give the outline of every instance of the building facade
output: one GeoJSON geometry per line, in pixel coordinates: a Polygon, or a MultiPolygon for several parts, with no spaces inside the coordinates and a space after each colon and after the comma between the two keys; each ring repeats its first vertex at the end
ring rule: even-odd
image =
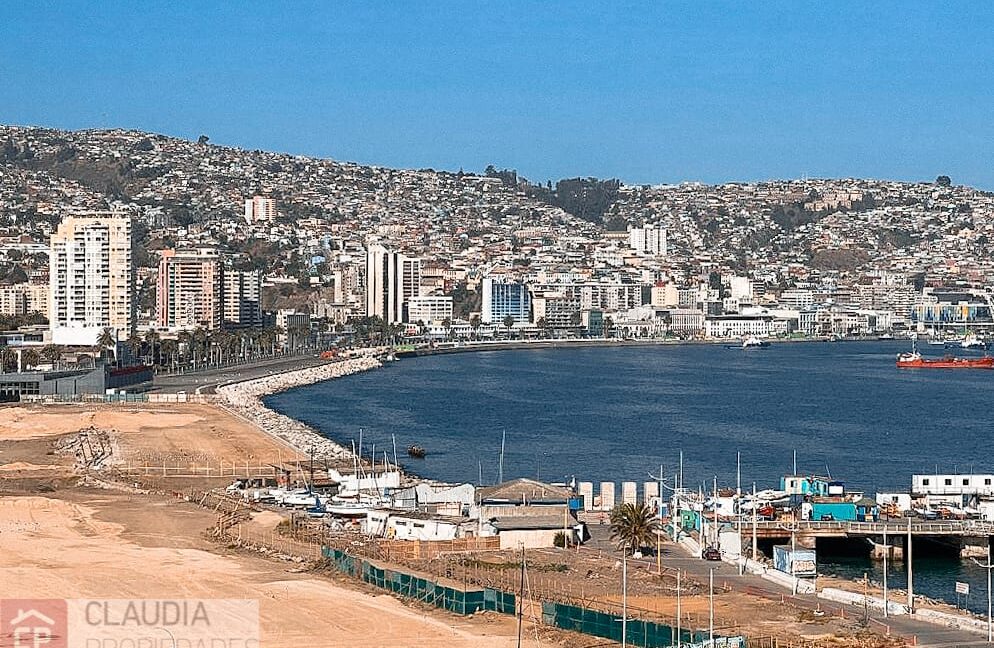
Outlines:
{"type": "Polygon", "coordinates": [[[482,305],[481,322],[488,324],[502,324],[504,319],[509,316],[513,318],[516,324],[530,322],[532,302],[528,286],[522,283],[512,282],[499,278],[488,276],[483,279],[482,286],[482,305]]]}
{"type": "Polygon", "coordinates": [[[632,249],[645,254],[663,256],[667,254],[667,232],[665,228],[657,227],[644,227],[642,228],[632,228],[629,232],[629,244],[632,249]]]}
{"type": "Polygon", "coordinates": [[[421,260],[391,250],[379,244],[371,244],[367,250],[366,265],[366,317],[378,316],[388,323],[393,324],[402,323],[404,316],[404,306],[410,299],[420,296],[421,284],[421,260]]]}
{"type": "Polygon", "coordinates": [[[130,216],[112,211],[66,216],[51,237],[50,260],[50,325],[53,343],[67,345],[94,345],[105,328],[115,331],[118,338],[127,337],[133,329],[134,308],[131,245],[132,224],[130,216]]]}
{"type": "Polygon", "coordinates": [[[277,214],[276,207],[276,203],[274,199],[261,196],[257,196],[245,200],[244,208],[244,215],[247,223],[251,224],[257,222],[274,220],[277,214]]]}
{"type": "Polygon", "coordinates": [[[422,322],[426,324],[439,323],[447,319],[451,321],[453,314],[453,299],[449,296],[425,296],[423,297],[415,297],[407,301],[405,323],[415,323],[422,322]]]}
{"type": "Polygon", "coordinates": [[[239,271],[226,268],[223,272],[222,286],[223,326],[227,328],[245,328],[250,327],[257,328],[263,326],[262,305],[262,274],[258,271],[239,271]]]}
{"type": "Polygon", "coordinates": [[[207,248],[190,250],[163,250],[159,266],[157,291],[158,321],[159,326],[174,329],[190,329],[201,327],[210,330],[219,329],[222,323],[221,283],[221,269],[216,250],[207,248]]]}

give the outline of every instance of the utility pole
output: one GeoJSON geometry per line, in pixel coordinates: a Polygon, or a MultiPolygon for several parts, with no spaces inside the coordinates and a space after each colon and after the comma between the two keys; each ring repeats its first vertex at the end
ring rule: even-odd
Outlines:
{"type": "Polygon", "coordinates": [[[622,648],[626,648],[627,644],[627,554],[628,548],[626,544],[623,550],[623,576],[622,609],[622,648]]]}
{"type": "Polygon", "coordinates": [[[912,520],[908,517],[907,545],[906,550],[907,574],[907,602],[908,614],[914,614],[913,574],[912,561],[912,520]]]}
{"type": "Polygon", "coordinates": [[[676,632],[677,636],[676,641],[676,648],[681,648],[682,639],[681,636],[681,616],[682,612],[681,607],[681,599],[682,595],[681,588],[681,575],[682,571],[678,567],[677,576],[677,607],[676,632]]]}
{"type": "Polygon", "coordinates": [[[709,573],[709,648],[714,648],[714,577],[714,568],[710,568],[709,573]]]}
{"type": "Polygon", "coordinates": [[[884,556],[883,559],[883,593],[884,615],[885,619],[889,616],[888,597],[888,561],[889,547],[887,537],[887,529],[886,522],[883,531],[884,556]]]}
{"type": "Polygon", "coordinates": [[[974,557],[973,562],[987,570],[987,577],[988,625],[988,643],[992,643],[994,639],[994,624],[992,624],[992,569],[994,569],[994,563],[992,560],[990,540],[988,542],[988,549],[987,564],[977,561],[974,557]]]}
{"type": "Polygon", "coordinates": [[[752,557],[754,561],[758,560],[757,555],[758,557],[758,502],[756,494],[756,484],[754,481],[753,486],[753,508],[752,557]]]}

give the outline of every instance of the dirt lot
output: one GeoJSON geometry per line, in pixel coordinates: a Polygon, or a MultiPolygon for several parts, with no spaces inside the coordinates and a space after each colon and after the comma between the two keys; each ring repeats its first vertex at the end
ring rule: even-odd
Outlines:
{"type": "MultiPolygon", "coordinates": [[[[262,645],[359,646],[510,646],[516,644],[516,626],[512,617],[481,615],[467,619],[408,606],[393,597],[365,591],[310,572],[305,565],[277,561],[220,547],[207,539],[204,531],[216,521],[215,514],[169,496],[79,485],[75,457],[55,452],[54,445],[89,426],[116,431],[116,457],[156,457],[167,461],[184,458],[243,461],[287,451],[247,423],[207,406],[189,405],[136,410],[107,407],[0,408],[0,574],[0,598],[125,597],[253,598],[260,601],[262,645]]],[[[181,492],[184,481],[176,477],[171,485],[181,492]]],[[[528,645],[536,645],[533,627],[528,645]]],[[[276,523],[275,517],[259,523],[276,523]]]]}

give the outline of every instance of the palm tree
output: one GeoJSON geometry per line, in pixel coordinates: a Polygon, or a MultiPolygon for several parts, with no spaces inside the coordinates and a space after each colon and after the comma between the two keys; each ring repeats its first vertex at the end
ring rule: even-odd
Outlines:
{"type": "Polygon", "coordinates": [[[473,332],[473,337],[476,338],[478,337],[478,331],[481,325],[481,320],[479,314],[474,314],[470,316],[469,324],[473,332]]]}
{"type": "Polygon", "coordinates": [[[603,337],[608,338],[612,336],[614,329],[614,321],[612,317],[608,316],[609,317],[604,318],[602,327],[603,331],[602,330],[603,337]]]}
{"type": "Polygon", "coordinates": [[[179,347],[178,341],[171,339],[166,339],[161,342],[160,347],[160,356],[165,356],[170,358],[171,365],[175,366],[176,357],[179,347]]]}
{"type": "Polygon", "coordinates": [[[449,317],[447,317],[442,320],[442,325],[445,330],[447,339],[451,339],[452,335],[452,319],[449,317]]]}
{"type": "Polygon", "coordinates": [[[540,317],[536,323],[537,326],[542,332],[543,337],[547,337],[548,332],[548,328],[549,328],[547,319],[544,317],[540,317]]]}
{"type": "Polygon", "coordinates": [[[8,347],[4,346],[0,351],[0,369],[4,372],[8,371],[16,362],[16,353],[8,347]]]}
{"type": "Polygon", "coordinates": [[[57,367],[59,361],[62,353],[60,348],[53,344],[47,344],[41,350],[41,357],[48,362],[52,364],[53,367],[57,367]]]}
{"type": "Polygon", "coordinates": [[[150,350],[151,362],[153,365],[157,364],[156,347],[160,340],[160,334],[154,329],[150,329],[146,332],[145,341],[149,346],[150,350]]]}
{"type": "Polygon", "coordinates": [[[645,546],[649,546],[656,541],[656,532],[659,527],[659,521],[653,509],[644,502],[636,504],[626,503],[615,506],[610,515],[611,539],[617,541],[619,548],[624,550],[633,552],[645,546]]]}
{"type": "Polygon", "coordinates": [[[27,349],[22,352],[22,364],[25,369],[29,367],[36,368],[41,360],[40,355],[38,351],[34,349],[27,349]]]}
{"type": "Polygon", "coordinates": [[[511,329],[515,322],[515,318],[511,315],[506,315],[503,319],[502,323],[507,330],[508,336],[509,340],[511,336],[511,329]]]}
{"type": "Polygon", "coordinates": [[[98,336],[96,341],[96,345],[100,350],[101,356],[107,351],[113,349],[114,358],[116,363],[116,343],[117,345],[116,332],[111,327],[105,327],[98,336]]]}
{"type": "Polygon", "coordinates": [[[143,345],[143,340],[137,333],[133,333],[127,338],[126,344],[131,354],[132,358],[136,358],[140,357],[143,345]]]}

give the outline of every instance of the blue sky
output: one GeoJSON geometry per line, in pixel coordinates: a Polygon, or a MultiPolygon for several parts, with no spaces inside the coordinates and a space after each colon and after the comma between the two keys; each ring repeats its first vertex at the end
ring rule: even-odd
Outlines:
{"type": "Polygon", "coordinates": [[[192,138],[204,132],[215,143],[336,158],[386,166],[481,170],[488,164],[514,168],[533,181],[592,174],[637,183],[744,180],[808,176],[860,176],[920,180],[946,173],[955,181],[994,189],[994,9],[985,3],[789,2],[584,3],[462,2],[71,2],[0,2],[0,122],[72,128],[121,126],[192,138]]]}

